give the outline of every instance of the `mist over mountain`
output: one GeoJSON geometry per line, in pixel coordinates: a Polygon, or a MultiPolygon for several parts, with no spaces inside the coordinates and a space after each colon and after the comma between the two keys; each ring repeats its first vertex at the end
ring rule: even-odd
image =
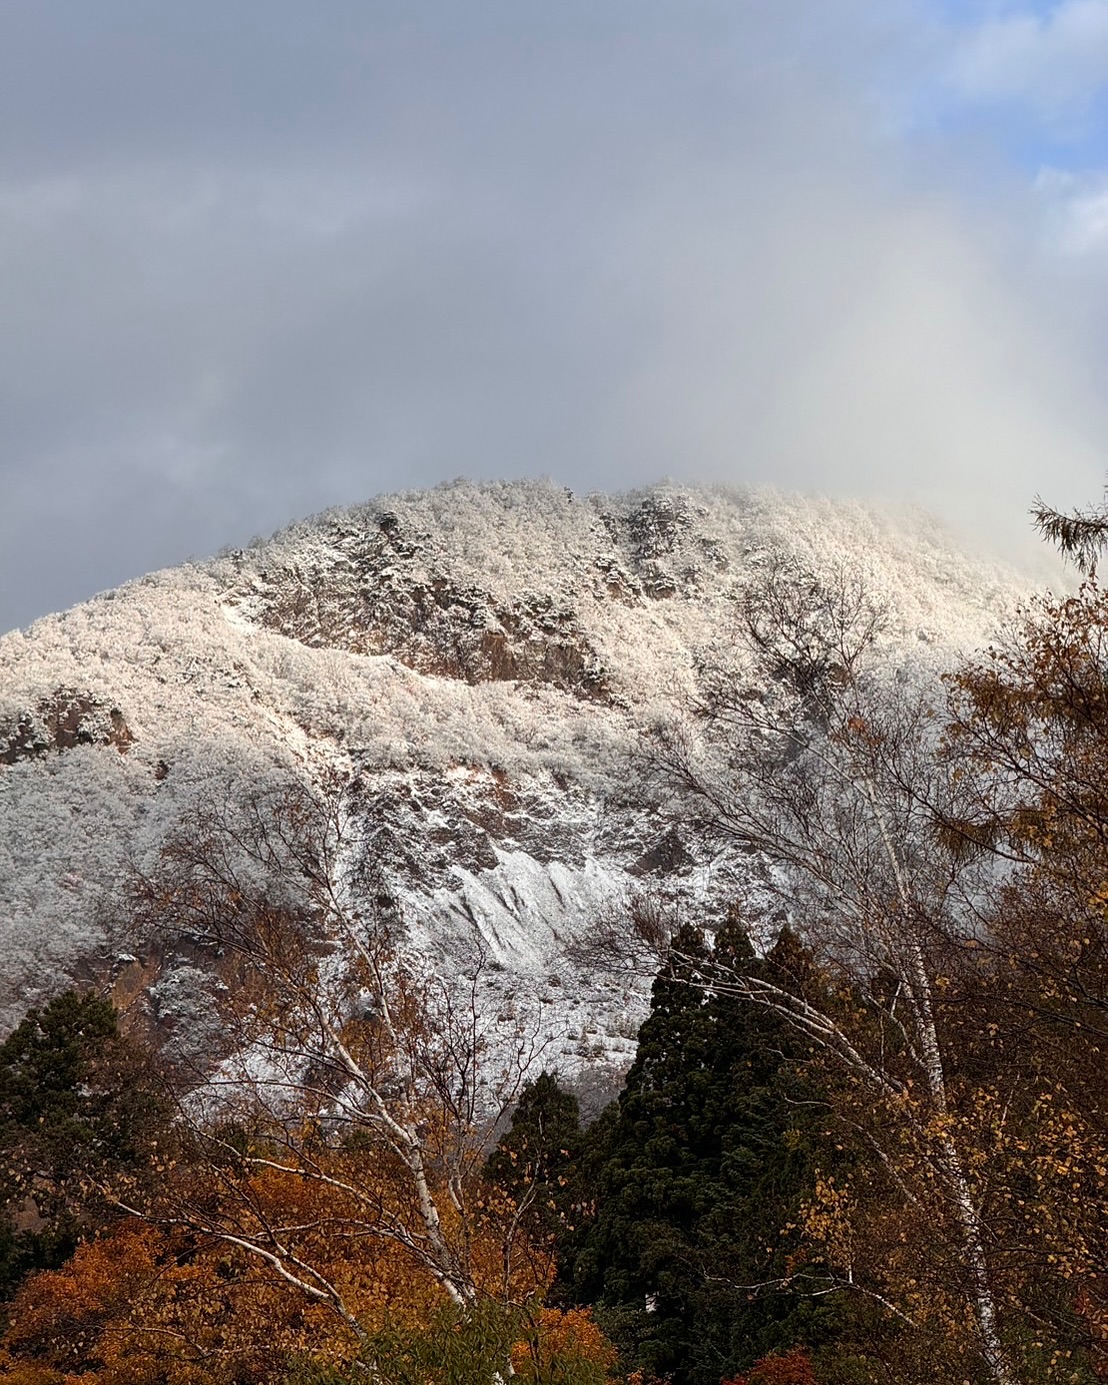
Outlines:
{"type": "Polygon", "coordinates": [[[661,486],[619,495],[576,495],[547,481],[452,485],[390,496],[307,520],[250,547],[145,577],[0,639],[0,933],[4,1026],[75,976],[112,977],[119,995],[145,1007],[161,1032],[202,1051],[216,1022],[197,957],[149,947],[125,929],[129,877],[151,866],[168,834],[200,804],[230,801],[292,776],[318,782],[337,772],[358,784],[363,837],[398,903],[410,946],[448,974],[464,972],[473,943],[483,956],[482,1005],[506,1023],[528,1009],[564,1072],[627,1062],[647,1000],[643,981],[605,971],[585,947],[598,921],[642,890],[660,890],[675,910],[709,923],[759,883],[750,861],[711,851],[642,791],[642,731],[656,720],[681,716],[698,693],[702,669],[729,656],[740,596],[769,564],[790,557],[829,577],[848,570],[889,613],[881,644],[894,677],[934,677],[959,654],[980,646],[1032,588],[1029,578],[967,552],[927,514],[761,490],[661,486]]]}

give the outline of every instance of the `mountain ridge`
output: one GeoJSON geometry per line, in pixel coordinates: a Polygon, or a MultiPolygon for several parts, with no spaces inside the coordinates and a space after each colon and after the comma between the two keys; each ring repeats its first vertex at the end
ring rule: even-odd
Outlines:
{"type": "Polygon", "coordinates": [[[785,556],[829,575],[848,568],[890,612],[883,644],[895,666],[928,676],[985,640],[1031,588],[1015,571],[962,551],[933,519],[913,512],[757,490],[663,485],[617,495],[576,496],[551,482],[456,483],[329,512],[216,558],[154,573],[0,639],[0,928],[7,978],[0,1014],[6,1025],[96,958],[165,1030],[205,1043],[205,981],[189,958],[146,960],[122,934],[127,873],[150,863],[176,822],[199,800],[339,768],[362,784],[366,827],[401,898],[412,946],[450,967],[463,937],[478,933],[496,964],[486,1001],[490,1008],[548,1007],[551,1042],[564,1069],[627,1060],[646,999],[642,983],[604,976],[573,958],[573,942],[650,877],[656,858],[681,861],[665,878],[677,904],[711,919],[744,884],[739,863],[700,856],[692,843],[666,841],[673,827],[636,793],[633,761],[644,728],[695,698],[702,665],[729,653],[737,600],[766,564],[785,556]]]}

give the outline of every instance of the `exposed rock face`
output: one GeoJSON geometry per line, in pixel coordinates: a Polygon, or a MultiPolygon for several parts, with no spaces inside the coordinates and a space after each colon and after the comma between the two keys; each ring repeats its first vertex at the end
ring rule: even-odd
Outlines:
{"type": "Polygon", "coordinates": [[[106,707],[101,701],[89,694],[63,687],[37,701],[33,709],[17,713],[14,719],[0,724],[0,764],[12,765],[21,759],[45,756],[52,751],[65,751],[80,745],[111,745],[122,754],[128,750],[134,739],[120,709],[106,707]]]}
{"type": "Polygon", "coordinates": [[[582,697],[602,700],[606,695],[605,671],[574,610],[547,593],[527,592],[500,598],[476,585],[459,583],[447,570],[425,574],[419,534],[406,539],[396,513],[384,510],[366,526],[330,525],[327,544],[306,562],[256,573],[234,595],[248,600],[264,626],[316,648],[330,647],[368,655],[391,654],[413,670],[469,682],[514,681],[552,686],[582,697]]]}
{"type": "Polygon", "coordinates": [[[604,972],[588,946],[598,923],[643,890],[663,895],[706,922],[723,915],[736,892],[759,889],[748,861],[709,858],[692,824],[667,822],[639,791],[642,728],[697,696],[701,668],[729,651],[736,599],[776,553],[791,553],[830,573],[847,563],[888,607],[887,654],[900,664],[943,665],[957,648],[977,645],[1028,586],[1012,574],[959,552],[931,520],[769,493],[671,488],[579,499],[548,483],[449,487],[394,497],[304,523],[244,552],[154,575],[0,640],[0,1024],[89,966],[111,976],[163,1032],[203,1037],[204,959],[163,953],[119,932],[128,870],[154,861],[161,842],[192,804],[226,800],[289,775],[312,778],[338,769],[357,778],[361,829],[401,905],[411,940],[446,972],[465,967],[465,945],[477,938],[490,961],[484,994],[492,1016],[540,1008],[553,1046],[548,1058],[567,1069],[627,1059],[646,997],[642,985],[604,972]]]}

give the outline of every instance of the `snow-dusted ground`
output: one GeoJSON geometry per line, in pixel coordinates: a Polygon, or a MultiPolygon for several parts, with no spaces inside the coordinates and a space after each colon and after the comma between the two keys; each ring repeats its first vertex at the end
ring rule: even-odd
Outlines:
{"type": "MultiPolygon", "coordinates": [[[[630,891],[650,884],[649,853],[669,829],[636,795],[636,751],[641,728],[695,692],[698,662],[728,647],[736,595],[776,553],[798,554],[819,570],[847,566],[892,613],[885,641],[892,660],[936,669],[983,642],[1031,585],[1017,574],[959,550],[937,523],[924,515],[768,492],[662,487],[620,496],[577,497],[546,482],[451,486],[390,497],[307,521],[247,550],[151,575],[0,640],[0,1024],[10,1022],[111,941],[130,862],[151,862],[163,837],[190,803],[293,771],[311,774],[336,763],[364,776],[384,862],[402,898],[413,940],[443,966],[462,965],[461,940],[480,936],[488,957],[488,1006],[509,1018],[519,1006],[538,1007],[562,1068],[626,1059],[646,1001],[643,985],[589,966],[576,948],[630,891]]],[[[685,870],[682,909],[712,911],[736,882],[702,860],[685,870]]],[[[149,1004],[170,1020],[197,988],[183,972],[157,977],[149,1004]]]]}

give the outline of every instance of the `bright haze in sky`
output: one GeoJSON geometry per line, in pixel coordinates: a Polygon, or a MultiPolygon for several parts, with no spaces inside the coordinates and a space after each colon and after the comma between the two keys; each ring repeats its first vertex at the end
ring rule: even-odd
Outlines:
{"type": "Polygon", "coordinates": [[[331,0],[314,6],[291,0],[5,0],[0,56],[0,631],[151,569],[243,541],[310,512],[448,478],[547,475],[575,489],[624,488],[664,477],[918,499],[995,545],[1022,545],[1034,493],[1065,507],[1097,498],[1108,453],[1108,0],[558,0],[331,0]]]}

